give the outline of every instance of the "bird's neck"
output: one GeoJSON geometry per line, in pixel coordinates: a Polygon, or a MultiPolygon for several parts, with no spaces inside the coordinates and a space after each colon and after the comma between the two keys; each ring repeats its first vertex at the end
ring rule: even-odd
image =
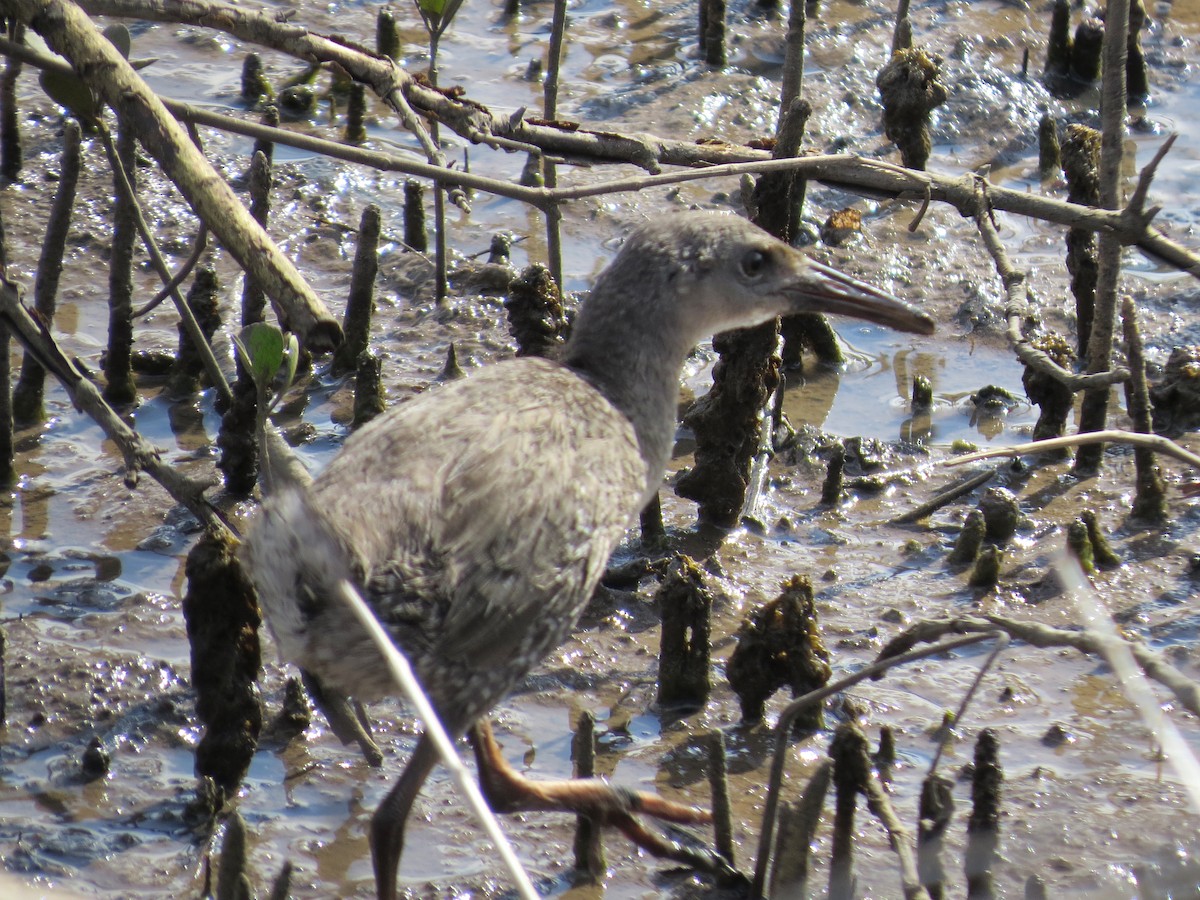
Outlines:
{"type": "Polygon", "coordinates": [[[674,442],[681,368],[690,346],[672,338],[678,329],[664,328],[662,322],[640,321],[646,317],[625,311],[626,318],[617,329],[599,320],[603,318],[594,305],[591,316],[582,311],[565,350],[565,363],[600,391],[632,424],[647,468],[646,500],[660,487],[674,442]]]}

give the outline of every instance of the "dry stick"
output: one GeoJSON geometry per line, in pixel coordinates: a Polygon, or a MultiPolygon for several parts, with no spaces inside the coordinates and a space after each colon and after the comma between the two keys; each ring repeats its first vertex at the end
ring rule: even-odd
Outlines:
{"type": "Polygon", "coordinates": [[[1145,204],[1151,183],[1159,165],[1173,146],[1178,137],[1178,133],[1171,133],[1165,140],[1149,163],[1141,170],[1134,190],[1130,196],[1122,215],[1141,222],[1148,225],[1161,210],[1161,206],[1156,205],[1145,211],[1145,204]]]}
{"type": "Polygon", "coordinates": [[[943,491],[914,509],[890,520],[888,524],[904,524],[918,521],[989,481],[996,475],[998,470],[994,469],[986,469],[943,491]]]}
{"type": "Polygon", "coordinates": [[[1155,677],[1144,661],[1138,658],[1138,649],[1145,649],[1121,637],[1111,616],[1077,563],[1063,555],[1055,569],[1068,592],[1072,595],[1089,632],[1102,635],[1105,639],[1101,646],[1101,651],[1128,699],[1133,703],[1148,731],[1160,744],[1169,764],[1175,769],[1195,811],[1200,812],[1200,763],[1172,719],[1168,718],[1145,676],[1155,677]]]}
{"type": "MultiPolygon", "coordinates": [[[[574,847],[574,865],[576,872],[594,883],[603,880],[606,869],[601,823],[579,813],[577,820],[574,847]]],[[[595,778],[595,715],[589,710],[584,710],[580,716],[574,739],[574,755],[576,763],[575,777],[582,779],[595,778]]]]}
{"type": "Polygon", "coordinates": [[[808,898],[809,862],[812,847],[831,779],[833,762],[826,756],[817,765],[798,803],[791,806],[791,813],[785,818],[781,816],[772,869],[769,896],[783,898],[808,898]]]}
{"type": "Polygon", "coordinates": [[[1200,469],[1200,456],[1162,436],[1117,430],[1106,430],[1098,432],[1080,433],[1007,447],[982,451],[942,461],[939,465],[951,467],[998,456],[1013,457],[1092,444],[1113,443],[1125,443],[1135,446],[1144,446],[1158,453],[1170,456],[1200,469]]]}
{"type": "MultiPolygon", "coordinates": [[[[20,129],[19,106],[16,93],[16,85],[22,69],[22,61],[18,58],[10,58],[0,79],[0,176],[11,181],[17,181],[24,161],[20,140],[20,129]]],[[[20,45],[24,38],[25,27],[23,23],[13,22],[13,40],[20,45]]]]}
{"type": "Polygon", "coordinates": [[[775,745],[757,852],[754,878],[751,887],[750,898],[762,898],[770,859],[770,851],[779,799],[779,793],[785,766],[792,725],[798,716],[810,707],[867,679],[877,679],[893,667],[944,653],[985,640],[996,640],[995,629],[988,635],[976,634],[948,640],[934,648],[914,650],[877,661],[853,674],[796,699],[784,709],[776,726],[775,745]]]}
{"type": "MultiPolygon", "coordinates": [[[[1126,67],[1129,0],[1108,0],[1106,7],[1102,93],[1101,100],[1102,134],[1100,178],[1100,207],[1117,210],[1121,197],[1121,172],[1126,114],[1126,67]]],[[[1102,372],[1109,368],[1112,355],[1117,303],[1117,286],[1120,274],[1121,242],[1109,232],[1099,232],[1099,259],[1094,318],[1088,345],[1088,373],[1102,372]]],[[[1079,417],[1079,430],[1083,432],[1101,431],[1105,427],[1110,388],[1091,389],[1084,394],[1079,417]]],[[[1098,470],[1103,450],[1102,445],[1096,444],[1081,449],[1076,455],[1074,469],[1077,474],[1090,475],[1098,470]]]]}
{"type": "MultiPolygon", "coordinates": [[[[1138,322],[1137,308],[1132,298],[1127,296],[1123,298],[1121,313],[1127,358],[1133,375],[1125,386],[1126,406],[1137,433],[1151,434],[1152,426],[1143,341],[1138,322]]],[[[1145,447],[1135,447],[1136,487],[1135,498],[1131,513],[1134,518],[1163,522],[1167,515],[1167,505],[1164,485],[1152,450],[1145,447]]]]}
{"type": "Polygon", "coordinates": [[[994,665],[1000,656],[1009,646],[1011,639],[1008,635],[1000,631],[995,631],[992,635],[995,642],[993,647],[984,663],[977,668],[974,679],[964,695],[951,720],[952,727],[943,729],[937,750],[928,770],[927,777],[935,775],[941,759],[951,739],[953,729],[961,723],[970,704],[982,683],[985,675],[994,665]]]}
{"type": "Polygon", "coordinates": [[[981,194],[979,207],[974,216],[981,238],[994,263],[1006,293],[1005,313],[1008,324],[1007,333],[1009,341],[1018,359],[1027,366],[1051,377],[1073,391],[1096,387],[1103,387],[1129,379],[1129,371],[1122,367],[1089,375],[1078,375],[1060,366],[1046,353],[1035,348],[1024,332],[1024,324],[1030,316],[1029,289],[1026,284],[1025,274],[1016,270],[1007,254],[1001,241],[983,187],[987,183],[980,181],[981,194]]]}
{"type": "Polygon", "coordinates": [[[732,868],[735,864],[731,800],[729,792],[725,737],[721,729],[711,729],[708,736],[708,772],[712,803],[712,812],[715,849],[732,868]]]}
{"type": "Polygon", "coordinates": [[[242,267],[253,273],[277,304],[288,329],[298,334],[311,350],[331,349],[340,339],[340,330],[335,320],[296,269],[245,210],[244,206],[136,72],[80,8],[64,0],[11,0],[9,10],[32,24],[52,49],[72,61],[78,73],[133,131],[228,251],[242,267]]]}
{"type": "Polygon", "coordinates": [[[103,125],[99,124],[112,171],[116,194],[113,210],[113,232],[109,265],[109,296],[108,343],[103,367],[106,384],[103,392],[105,399],[111,403],[126,405],[136,401],[137,393],[131,366],[133,335],[132,308],[132,255],[137,236],[135,166],[137,142],[132,123],[125,120],[118,120],[119,130],[115,147],[103,125]]]}
{"type": "Polygon", "coordinates": [[[171,278],[150,301],[133,311],[132,316],[135,320],[146,316],[160,305],[165,300],[171,297],[172,291],[177,290],[191,274],[199,263],[208,248],[208,231],[206,225],[201,221],[192,242],[192,247],[186,260],[171,278]]]}
{"type": "Polygon", "coordinates": [[[335,353],[332,366],[334,374],[342,374],[357,368],[359,355],[368,348],[372,315],[374,310],[375,281],[378,270],[378,249],[381,231],[381,211],[378,205],[370,204],[362,211],[349,293],[343,325],[344,341],[335,353]]]}
{"type": "MultiPolygon", "coordinates": [[[[112,169],[119,196],[125,199],[136,230],[140,235],[153,267],[165,284],[172,280],[171,272],[144,217],[133,187],[129,179],[130,173],[103,123],[98,123],[98,130],[112,169]]],[[[171,295],[182,324],[195,349],[220,401],[226,405],[232,402],[232,392],[211,347],[185,298],[175,289],[171,295]]]]}
{"type": "Polygon", "coordinates": [[[138,472],[144,470],[160,484],[174,500],[187,508],[208,528],[220,531],[229,530],[219,514],[202,496],[214,482],[193,480],[162,461],[159,451],[128,426],[104,400],[93,384],[85,378],[59,348],[44,326],[37,324],[21,303],[16,285],[4,279],[0,283],[0,316],[5,318],[17,339],[36,356],[42,366],[59,379],[74,405],[94,420],[121,451],[126,467],[125,483],[132,488],[136,484],[138,472]]]}
{"type": "Polygon", "coordinates": [[[903,892],[906,900],[931,900],[928,891],[922,886],[913,845],[913,837],[897,815],[879,778],[869,770],[864,785],[868,808],[880,821],[887,833],[890,845],[895,853],[900,867],[903,892]]]}
{"type": "Polygon", "coordinates": [[[917,643],[941,640],[948,635],[975,634],[985,631],[1001,630],[1012,638],[1039,648],[1070,647],[1086,654],[1106,656],[1114,652],[1130,653],[1144,673],[1170,690],[1182,706],[1194,715],[1200,715],[1200,684],[1188,678],[1167,662],[1163,656],[1141,644],[1128,641],[1118,635],[1072,631],[996,615],[982,617],[964,616],[921,621],[911,626],[887,644],[880,655],[902,650],[906,656],[917,643]]]}
{"type": "MultiPolygon", "coordinates": [[[[59,170],[59,181],[51,209],[39,259],[34,290],[34,307],[41,320],[49,325],[53,320],[56,310],[56,300],[80,169],[81,127],[75,119],[67,119],[64,124],[63,147],[59,170]]],[[[25,353],[13,398],[14,420],[21,424],[31,424],[43,421],[46,415],[43,406],[45,372],[32,355],[25,353]]]]}
{"type": "MultiPolygon", "coordinates": [[[[567,0],[555,0],[549,45],[543,101],[545,120],[554,121],[557,116],[557,102],[566,23],[567,0]]],[[[550,203],[545,209],[548,261],[551,276],[560,289],[564,289],[562,262],[561,223],[561,206],[557,203],[550,203]]],[[[552,191],[558,187],[557,166],[552,160],[543,158],[543,174],[545,187],[552,191]]]]}

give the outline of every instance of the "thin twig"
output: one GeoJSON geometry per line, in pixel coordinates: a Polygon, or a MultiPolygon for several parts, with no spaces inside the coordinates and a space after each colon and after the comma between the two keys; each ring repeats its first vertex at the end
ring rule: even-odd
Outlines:
{"type": "Polygon", "coordinates": [[[201,221],[192,243],[192,248],[188,257],[175,274],[151,300],[141,307],[133,312],[132,317],[136,319],[147,315],[159,306],[165,300],[171,296],[190,275],[202,258],[208,247],[208,230],[205,224],[201,221]]]}
{"type": "Polygon", "coordinates": [[[1182,706],[1194,715],[1200,715],[1200,684],[1186,677],[1159,653],[1141,644],[1092,632],[1069,630],[996,615],[981,616],[961,616],[927,620],[915,623],[887,644],[880,655],[899,653],[904,657],[919,643],[942,640],[949,635],[992,633],[998,630],[1006,633],[1012,638],[1039,648],[1068,647],[1090,655],[1103,655],[1107,650],[1102,646],[1106,641],[1117,640],[1123,642],[1147,676],[1170,690],[1182,706]]]}
{"type": "Polygon", "coordinates": [[[929,900],[930,895],[921,882],[918,871],[912,836],[897,814],[876,773],[868,772],[864,792],[866,796],[868,809],[876,816],[887,832],[889,843],[897,857],[900,868],[903,893],[907,900],[929,900]]]}
{"type": "Polygon", "coordinates": [[[890,520],[889,524],[904,524],[918,521],[973,490],[990,480],[997,474],[997,469],[986,469],[943,491],[914,509],[890,520]]]}
{"type": "Polygon", "coordinates": [[[1200,457],[1176,443],[1162,436],[1115,430],[1080,433],[1012,446],[982,451],[942,461],[941,465],[951,467],[998,456],[1018,457],[1023,455],[1099,443],[1125,443],[1137,446],[1142,446],[1200,468],[1200,457]]]}
{"type": "Polygon", "coordinates": [[[977,183],[980,189],[980,202],[974,217],[980,236],[994,263],[1006,293],[1005,313],[1008,323],[1008,338],[1019,360],[1030,368],[1050,376],[1074,392],[1124,382],[1131,376],[1127,368],[1121,367],[1095,374],[1079,375],[1062,367],[1043,351],[1037,349],[1024,334],[1024,323],[1029,317],[1028,291],[1025,275],[1015,269],[1001,241],[993,219],[993,211],[987,202],[989,186],[980,178],[977,183]]]}
{"type": "Polygon", "coordinates": [[[1157,171],[1158,166],[1170,150],[1178,137],[1178,133],[1171,133],[1159,148],[1153,158],[1140,172],[1137,183],[1126,205],[1124,213],[1129,216],[1143,223],[1148,225],[1157,213],[1158,209],[1154,208],[1149,212],[1144,211],[1144,207],[1153,178],[1157,171]]]}
{"type": "Polygon", "coordinates": [[[1112,669],[1123,692],[1134,706],[1148,731],[1161,745],[1167,760],[1174,769],[1196,812],[1200,813],[1200,763],[1173,721],[1166,716],[1132,649],[1133,645],[1121,637],[1116,625],[1074,556],[1063,551],[1055,566],[1055,571],[1079,609],[1088,630],[1102,636],[1100,651],[1112,669]]]}
{"type": "MultiPolygon", "coordinates": [[[[99,122],[98,130],[117,184],[130,208],[136,226],[153,266],[165,285],[172,280],[172,274],[144,217],[142,210],[111,136],[104,124],[99,122]]],[[[208,341],[187,302],[176,287],[170,294],[189,338],[199,355],[208,376],[221,401],[226,404],[232,403],[232,392],[208,341]]]]}
{"type": "Polygon", "coordinates": [[[987,659],[977,670],[971,685],[963,696],[951,722],[952,727],[944,729],[936,752],[927,772],[927,777],[933,777],[951,737],[952,731],[963,719],[986,674],[993,666],[999,657],[1009,646],[1010,638],[1007,634],[997,632],[995,644],[987,659]]]}

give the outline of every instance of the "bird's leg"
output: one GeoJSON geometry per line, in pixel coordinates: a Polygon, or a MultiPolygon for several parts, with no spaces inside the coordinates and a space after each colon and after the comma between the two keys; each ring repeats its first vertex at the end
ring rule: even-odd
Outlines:
{"type": "Polygon", "coordinates": [[[395,900],[397,873],[403,847],[405,825],[415,798],[438,760],[438,756],[433,744],[426,735],[422,734],[405,769],[396,783],[374,813],[370,827],[370,842],[378,900],[395,900]]]}
{"type": "Polygon", "coordinates": [[[352,707],[347,697],[325,686],[314,673],[301,669],[302,683],[317,707],[325,717],[335,736],[346,746],[353,742],[358,744],[366,760],[371,767],[380,767],[384,758],[382,752],[369,733],[369,720],[363,707],[356,702],[352,707]]]}
{"type": "Polygon", "coordinates": [[[525,778],[511,768],[496,742],[489,722],[482,718],[467,733],[474,750],[482,789],[492,809],[501,813],[538,810],[572,812],[586,816],[601,824],[616,827],[638,846],[659,857],[674,860],[701,871],[723,876],[736,876],[735,872],[725,860],[713,851],[686,846],[647,830],[634,814],[641,813],[668,822],[684,824],[709,824],[712,820],[711,812],[674,803],[652,794],[632,791],[614,786],[599,778],[550,781],[535,781],[525,778]]]}

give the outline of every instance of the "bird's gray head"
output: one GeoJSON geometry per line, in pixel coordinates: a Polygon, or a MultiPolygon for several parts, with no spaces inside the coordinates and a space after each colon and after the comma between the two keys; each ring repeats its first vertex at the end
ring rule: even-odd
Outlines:
{"type": "Polygon", "coordinates": [[[636,230],[600,278],[581,311],[579,325],[618,316],[676,332],[688,346],[712,334],[729,329],[753,326],[780,315],[808,312],[842,314],[906,331],[928,334],[935,330],[932,318],[884,292],[812,260],[743,219],[714,212],[689,212],[667,215],[636,230]]]}

